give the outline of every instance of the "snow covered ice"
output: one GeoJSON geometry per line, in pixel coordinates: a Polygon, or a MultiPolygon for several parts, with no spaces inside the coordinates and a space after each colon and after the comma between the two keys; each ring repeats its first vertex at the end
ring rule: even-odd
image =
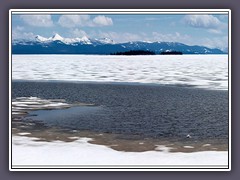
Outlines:
{"type": "Polygon", "coordinates": [[[12,74],[13,80],[49,80],[72,81],[82,82],[86,81],[97,82],[127,82],[148,83],[178,85],[191,85],[202,88],[222,90],[228,90],[228,55],[182,55],[178,56],[174,55],[135,56],[92,55],[12,55],[12,74]]]}
{"type": "Polygon", "coordinates": [[[60,165],[68,166],[69,165],[82,165],[86,166],[97,165],[118,165],[127,166],[132,165],[137,167],[137,166],[141,165],[176,166],[180,167],[184,165],[191,166],[191,167],[204,165],[207,166],[221,166],[226,167],[228,164],[228,152],[224,151],[209,151],[189,153],[169,153],[166,147],[160,145],[155,149],[159,151],[134,152],[130,152],[116,151],[108,147],[102,145],[98,145],[87,143],[91,138],[80,138],[75,141],[66,143],[61,141],[47,142],[36,142],[37,138],[32,138],[20,136],[13,136],[13,147],[12,158],[13,166],[20,166],[43,165],[47,166],[51,165],[55,166],[60,165]]]}

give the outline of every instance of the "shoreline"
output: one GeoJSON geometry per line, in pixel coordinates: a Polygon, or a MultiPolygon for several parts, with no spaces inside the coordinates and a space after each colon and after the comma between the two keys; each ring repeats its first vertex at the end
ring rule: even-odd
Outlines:
{"type": "MultiPolygon", "coordinates": [[[[169,152],[190,152],[215,150],[217,151],[228,150],[228,141],[222,137],[219,139],[215,137],[211,140],[203,139],[186,139],[186,135],[180,138],[172,137],[167,138],[163,136],[153,138],[151,137],[138,135],[134,133],[125,135],[122,133],[112,132],[106,133],[106,130],[93,130],[76,129],[76,132],[72,132],[63,127],[56,127],[58,130],[44,123],[45,122],[39,123],[34,128],[34,119],[37,116],[29,116],[28,121],[14,120],[12,121],[13,135],[22,134],[23,136],[36,137],[42,138],[43,141],[51,141],[60,140],[64,142],[74,141],[67,136],[82,137],[89,137],[95,139],[89,143],[105,145],[110,147],[118,151],[134,151],[132,152],[155,150],[156,146],[159,142],[164,145],[168,145],[173,148],[169,152]],[[104,134],[104,136],[98,136],[98,134],[104,134]],[[130,139],[125,138],[129,135],[130,139]]],[[[30,95],[36,94],[40,90],[41,94],[62,103],[66,101],[69,105],[63,104],[63,107],[57,112],[61,112],[61,109],[71,109],[71,103],[73,100],[67,100],[61,97],[62,100],[55,99],[52,95],[57,95],[52,92],[52,88],[46,88],[45,87],[52,87],[53,86],[61,91],[58,86],[64,89],[63,96],[67,92],[64,87],[66,86],[67,88],[74,87],[74,89],[79,86],[84,88],[86,90],[90,89],[88,96],[91,96],[94,91],[101,94],[103,93],[95,88],[101,88],[110,92],[113,91],[113,95],[107,93],[107,96],[102,99],[108,97],[111,101],[111,97],[116,97],[116,93],[120,95],[123,93],[115,91],[120,87],[125,89],[130,87],[131,92],[135,93],[145,88],[147,89],[145,94],[147,97],[146,101],[150,99],[149,95],[156,91],[157,93],[161,92],[160,95],[165,92],[171,96],[171,90],[173,94],[178,93],[181,95],[192,93],[201,97],[201,92],[205,97],[205,94],[213,94],[209,97],[215,96],[218,97],[217,93],[223,95],[228,93],[223,91],[217,91],[188,88],[175,87],[139,85],[131,86],[124,84],[121,85],[117,84],[85,84],[65,83],[57,82],[53,83],[49,82],[33,82],[13,82],[13,90],[16,84],[29,86],[29,89],[36,88],[26,93],[30,95]],[[49,89],[50,94],[48,95],[47,93],[49,89]],[[116,88],[114,91],[110,88],[116,88]],[[44,90],[42,93],[40,89],[44,90]],[[132,91],[131,88],[135,88],[132,91]]],[[[91,103],[95,108],[102,104],[98,102],[79,102],[77,99],[73,98],[80,107],[91,103]]],[[[32,104],[34,107],[37,103],[39,107],[31,110],[33,112],[41,109],[39,105],[40,100],[32,104]]],[[[108,105],[108,101],[103,103],[105,109],[108,105]]],[[[51,106],[52,111],[45,111],[48,112],[54,112],[54,106],[51,106]]],[[[27,101],[27,106],[31,105],[28,99],[27,101]]],[[[20,102],[20,110],[22,104],[20,102]]],[[[95,99],[95,94],[93,99],[91,101],[95,99]]],[[[172,101],[169,98],[168,101],[172,101]]],[[[47,106],[45,109],[49,109],[47,106]]],[[[118,104],[122,106],[123,104],[118,104]]]]}
{"type": "Polygon", "coordinates": [[[184,167],[188,166],[195,167],[209,167],[228,168],[228,151],[207,151],[188,153],[183,153],[179,152],[173,153],[169,153],[169,148],[165,146],[159,145],[155,151],[133,152],[117,151],[103,145],[89,144],[90,138],[80,138],[72,142],[64,143],[60,141],[48,142],[38,141],[37,143],[38,138],[31,138],[27,137],[13,136],[13,145],[12,166],[18,168],[27,166],[36,167],[42,167],[40,166],[55,168],[53,167],[64,166],[87,167],[95,167],[99,165],[123,167],[133,166],[137,167],[146,166],[150,167],[154,166],[158,168],[169,166],[170,167],[184,167]]]}
{"type": "Polygon", "coordinates": [[[228,145],[224,143],[218,143],[214,140],[198,142],[186,141],[185,142],[163,139],[141,138],[137,136],[131,136],[128,140],[120,134],[105,133],[99,132],[72,130],[71,131],[59,129],[49,128],[45,128],[41,130],[30,130],[29,127],[24,130],[20,128],[15,125],[12,129],[12,136],[17,136],[33,138],[37,138],[36,142],[59,142],[66,143],[73,142],[79,139],[84,138],[92,138],[88,143],[98,145],[102,145],[117,151],[128,152],[135,152],[158,151],[163,151],[160,149],[158,149],[158,146],[162,146],[167,148],[169,153],[175,153],[179,152],[186,153],[200,152],[209,151],[228,151],[228,145]]]}

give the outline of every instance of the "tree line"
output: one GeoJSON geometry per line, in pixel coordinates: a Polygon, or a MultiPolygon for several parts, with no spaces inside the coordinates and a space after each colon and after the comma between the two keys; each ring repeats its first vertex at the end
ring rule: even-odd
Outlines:
{"type": "Polygon", "coordinates": [[[132,50],[128,51],[122,52],[111,53],[111,55],[155,55],[155,52],[151,51],[141,50],[132,50]]]}
{"type": "MultiPolygon", "coordinates": [[[[132,50],[128,51],[122,52],[111,53],[110,55],[155,55],[157,54],[153,51],[143,50],[132,50]]],[[[179,51],[164,51],[159,54],[163,55],[182,55],[183,53],[179,51]]]]}

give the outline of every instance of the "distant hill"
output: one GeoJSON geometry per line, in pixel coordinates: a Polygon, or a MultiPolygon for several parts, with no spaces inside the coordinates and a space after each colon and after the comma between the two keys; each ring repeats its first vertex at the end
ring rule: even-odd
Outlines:
{"type": "Polygon", "coordinates": [[[112,54],[117,52],[138,51],[136,50],[150,51],[156,54],[160,54],[163,52],[174,52],[172,51],[181,52],[184,54],[227,54],[219,49],[213,49],[202,46],[191,46],[176,42],[147,42],[141,41],[121,43],[116,43],[112,40],[107,38],[99,39],[91,39],[85,36],[81,38],[62,38],[59,34],[55,34],[53,37],[47,38],[38,35],[32,40],[13,40],[12,45],[12,53],[15,54],[99,54],[103,55],[103,54],[107,55],[112,54]]]}

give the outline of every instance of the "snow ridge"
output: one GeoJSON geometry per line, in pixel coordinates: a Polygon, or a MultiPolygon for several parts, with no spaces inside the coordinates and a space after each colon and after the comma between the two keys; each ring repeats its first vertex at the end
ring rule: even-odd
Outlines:
{"type": "Polygon", "coordinates": [[[114,41],[108,38],[95,39],[93,40],[89,38],[86,36],[74,38],[65,38],[61,36],[58,34],[54,34],[53,36],[48,38],[38,35],[35,37],[35,40],[38,42],[47,43],[55,41],[60,41],[66,44],[82,43],[83,44],[92,44],[92,41],[101,43],[106,44],[113,44],[114,42],[114,41]]]}

